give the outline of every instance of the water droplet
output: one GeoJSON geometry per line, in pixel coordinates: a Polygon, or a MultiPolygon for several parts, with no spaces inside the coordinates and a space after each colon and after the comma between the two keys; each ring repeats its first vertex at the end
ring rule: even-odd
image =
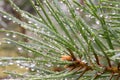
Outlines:
{"type": "Polygon", "coordinates": [[[23,49],[20,47],[18,47],[18,50],[21,51],[23,49]]]}
{"type": "Polygon", "coordinates": [[[63,1],[60,1],[61,4],[63,4],[63,1]]]}
{"type": "Polygon", "coordinates": [[[31,71],[35,71],[35,69],[31,68],[31,71]]]}
{"type": "Polygon", "coordinates": [[[19,61],[16,61],[17,64],[22,62],[18,60],[19,61]]]}
{"type": "Polygon", "coordinates": [[[64,80],[68,80],[66,77],[64,80]]]}
{"type": "Polygon", "coordinates": [[[44,64],[48,67],[51,67],[51,64],[44,64]]]}
{"type": "Polygon", "coordinates": [[[17,64],[17,66],[20,66],[20,64],[17,64]]]}
{"type": "Polygon", "coordinates": [[[16,35],[11,36],[14,38],[16,38],[16,35]]]}
{"type": "Polygon", "coordinates": [[[96,24],[100,24],[100,23],[97,19],[96,24]]]}
{"type": "Polygon", "coordinates": [[[110,22],[108,25],[111,26],[110,22]]]}
{"type": "Polygon", "coordinates": [[[35,67],[35,64],[31,64],[30,67],[35,67]]]}
{"type": "Polygon", "coordinates": [[[41,20],[43,19],[39,18],[40,21],[43,21],[41,20]]]}
{"type": "Polygon", "coordinates": [[[7,33],[4,35],[9,36],[10,36],[10,33],[7,33]]]}
{"type": "Polygon", "coordinates": [[[82,62],[87,63],[87,61],[86,60],[82,60],[82,62]]]}
{"type": "Polygon", "coordinates": [[[120,5],[117,5],[119,4],[115,5],[117,7],[120,5]]]}
{"type": "Polygon", "coordinates": [[[117,13],[114,12],[111,14],[115,15],[117,13]]]}
{"type": "MultiPolygon", "coordinates": [[[[67,10],[69,14],[70,12],[69,8],[68,10],[67,10]]],[[[70,15],[71,15],[71,14],[70,13],[70,15]]]]}
{"type": "Polygon", "coordinates": [[[13,11],[14,10],[17,8],[13,7],[13,11]]]}
{"type": "Polygon", "coordinates": [[[2,63],[4,62],[0,62],[0,65],[4,64],[2,63]]]}
{"type": "Polygon", "coordinates": [[[20,68],[24,68],[24,66],[20,66],[20,68]]]}
{"type": "Polygon", "coordinates": [[[29,68],[27,67],[24,69],[29,70],[29,68]]]}
{"type": "Polygon", "coordinates": [[[36,3],[32,0],[32,3],[34,4],[36,3]]]}
{"type": "Polygon", "coordinates": [[[82,27],[82,30],[84,30],[84,27],[82,27]]]}
{"type": "Polygon", "coordinates": [[[35,23],[34,25],[36,26],[39,25],[35,23]]]}
{"type": "Polygon", "coordinates": [[[81,12],[83,12],[83,9],[80,9],[81,12]]]}
{"type": "Polygon", "coordinates": [[[112,4],[111,2],[110,6],[114,5],[112,4]]]}
{"type": "Polygon", "coordinates": [[[29,50],[28,52],[31,53],[33,52],[29,50]]]}
{"type": "Polygon", "coordinates": [[[110,17],[106,16],[105,16],[106,19],[110,17]]]}
{"type": "Polygon", "coordinates": [[[92,16],[90,18],[92,19],[96,17],[92,16]]]}
{"type": "Polygon", "coordinates": [[[102,37],[102,35],[99,35],[99,37],[102,37]]]}
{"type": "Polygon", "coordinates": [[[44,0],[43,3],[46,3],[46,0],[44,0]]]}
{"type": "Polygon", "coordinates": [[[5,16],[4,14],[3,18],[7,18],[6,14],[5,16]]]}
{"type": "Polygon", "coordinates": [[[15,63],[11,62],[10,61],[9,65],[13,65],[15,63]]]}
{"type": "Polygon", "coordinates": [[[100,17],[103,17],[103,14],[101,14],[100,17]]]}
{"type": "Polygon", "coordinates": [[[92,38],[93,41],[95,41],[95,38],[92,38]]]}
{"type": "Polygon", "coordinates": [[[31,22],[33,21],[28,21],[29,24],[33,23],[31,22]]]}
{"type": "Polygon", "coordinates": [[[32,57],[33,56],[32,51],[27,51],[29,52],[28,55],[30,57],[32,57]]]}
{"type": "Polygon", "coordinates": [[[7,41],[7,44],[11,44],[11,42],[9,41],[7,41]]]}
{"type": "Polygon", "coordinates": [[[38,29],[40,29],[40,27],[38,26],[35,27],[38,29]]]}
{"type": "Polygon", "coordinates": [[[80,8],[76,8],[76,10],[80,10],[80,8]]]}
{"type": "Polygon", "coordinates": [[[15,21],[11,21],[14,23],[15,23],[15,21]]]}
{"type": "Polygon", "coordinates": [[[8,18],[8,20],[13,20],[10,18],[8,18]]]}
{"type": "Polygon", "coordinates": [[[37,70],[37,72],[40,72],[40,70],[37,70]]]}
{"type": "Polygon", "coordinates": [[[17,8],[15,11],[18,12],[17,8]]]}
{"type": "Polygon", "coordinates": [[[91,17],[90,13],[89,15],[84,15],[87,17],[91,17]]]}

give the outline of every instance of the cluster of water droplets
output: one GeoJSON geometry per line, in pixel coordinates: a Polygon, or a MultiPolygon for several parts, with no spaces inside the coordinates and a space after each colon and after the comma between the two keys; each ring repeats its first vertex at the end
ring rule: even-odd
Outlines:
{"type": "Polygon", "coordinates": [[[6,62],[2,61],[0,62],[0,66],[7,66],[12,65],[16,65],[20,68],[23,68],[27,70],[29,69],[29,67],[33,67],[35,66],[31,66],[36,64],[32,63],[31,64],[21,60],[13,61],[15,60],[10,60],[8,61],[4,61],[6,62]],[[28,67],[26,66],[30,66],[28,67]]]}
{"type": "MultiPolygon", "coordinates": [[[[7,63],[7,65],[12,65],[16,64],[19,68],[24,69],[26,69],[28,71],[36,71],[36,69],[34,67],[37,65],[35,63],[28,61],[16,60],[17,61],[12,61],[7,63]]],[[[4,64],[2,63],[1,63],[2,65],[4,64]]],[[[37,71],[38,73],[38,70],[37,71]]]]}
{"type": "MultiPolygon", "coordinates": [[[[14,19],[13,20],[11,16],[10,18],[7,14],[2,16],[4,17],[3,18],[13,23],[17,23],[14,19]]],[[[8,26],[8,25],[7,24],[7,26],[8,26]]],[[[14,37],[14,36],[13,35],[13,37],[14,37]]]]}
{"type": "MultiPolygon", "coordinates": [[[[3,18],[8,19],[6,20],[12,21],[12,18],[7,16],[8,15],[3,15],[3,18]]],[[[14,21],[13,21],[14,23],[16,22],[14,21]]]]}

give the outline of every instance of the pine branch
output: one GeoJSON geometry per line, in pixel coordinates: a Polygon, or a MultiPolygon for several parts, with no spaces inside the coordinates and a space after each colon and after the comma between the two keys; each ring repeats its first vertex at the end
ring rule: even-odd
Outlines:
{"type": "MultiPolygon", "coordinates": [[[[42,4],[40,0],[30,0],[31,4],[35,11],[37,15],[33,15],[28,12],[25,11],[20,9],[12,0],[8,0],[13,8],[24,18],[27,20],[23,21],[4,11],[0,10],[1,15],[5,18],[14,22],[21,25],[23,28],[36,35],[35,37],[33,36],[28,36],[28,35],[13,31],[1,30],[0,31],[6,33],[15,34],[24,38],[28,38],[28,42],[17,41],[10,39],[5,39],[3,40],[8,41],[17,46],[20,46],[27,50],[32,51],[33,55],[38,55],[36,56],[38,57],[26,59],[28,58],[4,58],[0,60],[11,60],[9,59],[15,60],[34,61],[37,65],[36,64],[33,68],[37,70],[41,70],[43,72],[35,72],[34,74],[30,73],[25,76],[24,75],[16,74],[21,76],[25,79],[48,79],[46,80],[52,79],[50,80],[59,79],[69,79],[73,80],[86,79],[90,79],[94,80],[101,79],[107,79],[111,80],[115,78],[118,80],[120,75],[119,66],[119,58],[117,54],[119,54],[120,50],[119,51],[120,45],[120,36],[119,38],[120,33],[119,29],[120,19],[120,10],[119,6],[120,6],[119,2],[115,1],[101,0],[96,3],[98,4],[95,3],[91,0],[79,0],[82,2],[79,2],[75,0],[72,1],[66,0],[61,1],[57,0],[52,0],[50,3],[49,0],[44,0],[42,4]],[[66,8],[68,12],[65,12],[60,4],[61,4],[66,7],[66,8]],[[31,41],[33,42],[29,42],[29,40],[31,41]]],[[[13,73],[8,73],[14,75],[16,75],[13,73]]]]}

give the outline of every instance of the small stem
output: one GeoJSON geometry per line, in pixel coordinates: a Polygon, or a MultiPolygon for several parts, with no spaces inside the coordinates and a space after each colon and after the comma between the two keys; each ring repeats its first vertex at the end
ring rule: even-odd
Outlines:
{"type": "Polygon", "coordinates": [[[95,55],[96,63],[99,65],[101,65],[99,61],[99,59],[96,53],[95,52],[94,48],[92,47],[91,46],[93,53],[94,57],[95,55]]]}
{"type": "Polygon", "coordinates": [[[70,54],[73,59],[74,62],[76,59],[76,57],[75,57],[73,52],[69,49],[67,47],[67,51],[68,50],[70,54]]]}
{"type": "Polygon", "coordinates": [[[108,61],[109,67],[112,67],[110,60],[108,57],[106,57],[108,61]]]}

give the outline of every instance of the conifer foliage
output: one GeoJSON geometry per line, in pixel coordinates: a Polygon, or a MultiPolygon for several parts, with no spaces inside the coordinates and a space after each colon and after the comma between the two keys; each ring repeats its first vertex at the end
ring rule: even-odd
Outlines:
{"type": "Polygon", "coordinates": [[[7,38],[3,40],[8,41],[17,46],[20,46],[27,50],[32,52],[35,57],[33,58],[15,58],[17,59],[12,58],[10,59],[16,60],[20,60],[33,63],[36,65],[33,67],[22,65],[31,69],[31,72],[25,75],[24,74],[8,73],[18,76],[19,78],[37,80],[35,79],[42,80],[119,80],[120,74],[120,60],[119,56],[120,52],[120,13],[120,5],[119,0],[100,0],[96,1],[90,0],[79,0],[81,1],[73,0],[28,0],[31,4],[34,9],[37,15],[33,15],[26,11],[20,9],[12,0],[8,0],[13,9],[24,19],[21,20],[8,13],[4,11],[0,10],[0,14],[5,18],[14,22],[20,25],[26,30],[34,34],[30,36],[26,34],[19,33],[14,31],[0,30],[0,32],[4,32],[17,35],[27,39],[27,42],[23,41],[17,41],[7,38]]]}

